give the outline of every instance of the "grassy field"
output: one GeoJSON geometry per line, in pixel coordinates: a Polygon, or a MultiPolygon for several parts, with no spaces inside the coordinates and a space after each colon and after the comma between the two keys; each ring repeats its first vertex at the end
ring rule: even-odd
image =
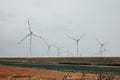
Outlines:
{"type": "Polygon", "coordinates": [[[76,79],[83,80],[102,80],[100,79],[107,80],[120,80],[120,57],[83,57],[77,58],[79,57],[63,58],[57,58],[53,57],[55,58],[0,58],[0,66],[4,66],[0,68],[0,80],[10,80],[15,77],[16,79],[16,76],[20,78],[19,80],[23,80],[23,79],[27,80],[29,79],[28,76],[32,79],[34,80],[38,80],[38,78],[44,80],[54,79],[59,80],[63,79],[66,73],[72,73],[72,75],[73,77],[68,78],[72,80],[78,80],[76,79]],[[52,77],[52,78],[48,75],[50,75],[53,71],[58,71],[58,72],[58,73],[53,73],[54,75],[59,74],[59,73],[60,72],[65,73],[65,74],[60,74],[58,77],[52,77]],[[42,70],[42,73],[47,71],[43,71],[44,70],[52,70],[52,72],[51,71],[45,75],[49,76],[43,76],[42,77],[41,71],[39,73],[38,70],[42,70]],[[76,73],[81,74],[81,78],[79,74],[76,78],[76,73]],[[22,68],[24,69],[16,69],[17,67],[22,68]],[[28,75],[30,72],[35,74],[28,75]],[[33,69],[36,69],[36,71],[31,70],[33,69]],[[30,70],[25,70],[28,68],[30,70]],[[13,67],[14,68],[9,68],[9,67],[13,67]],[[7,73],[11,73],[12,74],[10,74],[7,73]],[[63,76],[59,77],[61,75],[63,76]],[[9,74],[8,75],[7,75],[5,74],[9,74]],[[88,75],[89,73],[89,77],[88,75]],[[27,79],[26,77],[27,75],[27,79]],[[78,77],[79,75],[79,79],[78,77]],[[5,66],[7,67],[4,67],[5,66]],[[8,71],[10,72],[7,72],[8,71]],[[39,75],[36,75],[37,74],[39,75]],[[34,79],[35,78],[37,79],[34,79]]]}
{"type": "Polygon", "coordinates": [[[0,80],[120,80],[120,75],[113,74],[109,73],[99,74],[83,73],[78,72],[74,73],[68,72],[55,71],[51,70],[35,69],[24,68],[16,67],[0,66],[0,80]]]}
{"type": "Polygon", "coordinates": [[[107,72],[110,73],[108,72],[113,73],[120,74],[120,67],[116,67],[112,66],[110,67],[106,66],[102,66],[94,65],[95,66],[91,65],[82,65],[68,64],[52,64],[48,63],[50,64],[46,63],[34,62],[35,63],[27,62],[11,62],[7,61],[9,62],[1,61],[0,60],[0,65],[11,66],[29,68],[42,69],[53,70],[60,71],[75,72],[80,72],[95,73],[105,73],[107,72]]]}
{"type": "Polygon", "coordinates": [[[120,57],[68,57],[58,58],[54,57],[50,57],[48,58],[0,58],[0,61],[4,61],[17,62],[34,62],[47,63],[62,64],[73,64],[88,65],[100,65],[115,66],[120,66],[120,57]]]}

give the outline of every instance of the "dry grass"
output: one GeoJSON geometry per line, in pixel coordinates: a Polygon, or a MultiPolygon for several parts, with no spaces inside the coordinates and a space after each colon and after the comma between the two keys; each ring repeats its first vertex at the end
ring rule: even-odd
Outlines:
{"type": "MultiPolygon", "coordinates": [[[[99,74],[95,74],[85,73],[86,74],[80,73],[76,73],[64,72],[56,71],[46,70],[34,69],[22,68],[14,67],[0,66],[0,80],[98,80],[99,76],[99,74]]],[[[111,80],[120,80],[120,76],[116,75],[107,74],[103,74],[102,76],[103,80],[104,80],[109,77],[113,77],[112,78],[111,80]]]]}
{"type": "Polygon", "coordinates": [[[80,64],[84,64],[88,65],[86,64],[95,65],[119,65],[120,67],[120,57],[66,57],[62,58],[53,57],[49,58],[0,58],[0,61],[5,61],[9,62],[7,61],[16,62],[34,62],[49,63],[70,63],[80,64]]]}

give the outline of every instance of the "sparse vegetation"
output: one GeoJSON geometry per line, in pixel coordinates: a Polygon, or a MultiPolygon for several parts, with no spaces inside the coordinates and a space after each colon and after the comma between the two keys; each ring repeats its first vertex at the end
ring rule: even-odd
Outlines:
{"type": "Polygon", "coordinates": [[[0,66],[0,80],[120,80],[120,75],[118,75],[111,73],[104,73],[98,74],[84,73],[76,72],[78,73],[67,72],[53,71],[49,70],[33,69],[22,68],[12,67],[0,66]]]}
{"type": "Polygon", "coordinates": [[[0,58],[0,61],[4,61],[9,62],[7,61],[12,62],[31,62],[32,64],[32,62],[47,63],[62,64],[71,64],[86,65],[101,65],[116,66],[120,66],[120,57],[79,57],[81,58],[77,57],[70,57],[58,58],[52,57],[54,58],[0,58]]]}
{"type": "MultiPolygon", "coordinates": [[[[31,59],[31,58],[26,59],[21,58],[7,59],[0,59],[0,64],[7,65],[8,65],[7,67],[0,67],[0,80],[120,80],[120,71],[119,73],[120,67],[118,66],[114,66],[104,67],[103,68],[97,65],[97,67],[94,66],[96,65],[91,65],[90,67],[86,67],[89,65],[84,66],[80,66],[80,64],[71,64],[72,63],[77,61],[77,62],[81,63],[82,61],[85,62],[89,61],[95,63],[99,62],[101,60],[104,62],[106,59],[107,58],[91,58],[90,59],[86,58],[53,58],[35,58],[31,59]],[[16,66],[21,67],[25,67],[27,68],[23,68],[9,67],[8,66],[16,66]],[[70,64],[68,63],[66,64],[62,63],[62,62],[70,62],[70,64]],[[43,70],[43,68],[44,68],[45,69],[49,69],[49,70],[43,70]],[[43,67],[42,69],[40,66],[42,66],[43,67]],[[27,67],[31,68],[31,69],[26,69],[29,68],[27,67]],[[63,64],[57,64],[60,63],[61,63],[63,64]],[[40,69],[37,69],[37,68],[41,68],[40,69]],[[96,60],[98,60],[97,61],[93,61],[96,60]],[[32,69],[33,68],[35,68],[36,69],[32,69]],[[84,60],[87,59],[89,60],[84,60]],[[96,59],[101,59],[99,60],[96,59]],[[53,71],[48,71],[51,70],[53,71]],[[98,71],[93,71],[96,70],[98,71]],[[51,63],[53,64],[50,64],[51,63]],[[92,71],[94,72],[91,72],[92,71]]],[[[108,65],[108,62],[107,61],[110,61],[116,63],[118,65],[119,62],[116,62],[115,58],[108,58],[107,60],[106,62],[108,65]]],[[[119,61],[119,60],[120,59],[116,60],[119,61]]]]}

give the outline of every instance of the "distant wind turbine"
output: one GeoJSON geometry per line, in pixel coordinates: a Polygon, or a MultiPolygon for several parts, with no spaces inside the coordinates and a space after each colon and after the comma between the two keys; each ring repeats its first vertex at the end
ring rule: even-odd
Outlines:
{"type": "Polygon", "coordinates": [[[52,47],[56,44],[49,44],[45,41],[44,41],[48,48],[47,51],[48,56],[50,56],[50,51],[51,47],[52,47]]]}
{"type": "Polygon", "coordinates": [[[28,22],[29,34],[26,35],[19,43],[19,44],[25,40],[26,38],[30,36],[30,49],[29,47],[30,53],[30,57],[32,54],[31,55],[32,43],[32,36],[39,38],[44,39],[43,37],[37,35],[32,32],[29,20],[29,18],[27,18],[28,22]]]}
{"type": "Polygon", "coordinates": [[[102,43],[97,39],[96,39],[100,46],[99,48],[100,52],[99,50],[100,54],[102,54],[104,56],[106,51],[108,50],[103,47],[107,44],[109,43],[102,43]]]}
{"type": "Polygon", "coordinates": [[[102,43],[97,39],[96,39],[100,46],[100,50],[102,48],[107,44],[109,43],[102,43]]]}
{"type": "Polygon", "coordinates": [[[69,57],[71,57],[72,56],[72,52],[69,51],[71,50],[68,50],[66,51],[69,57]]]}
{"type": "Polygon", "coordinates": [[[77,39],[74,38],[69,36],[67,37],[69,38],[75,41],[76,41],[76,42],[77,50],[76,48],[77,52],[76,50],[77,54],[78,57],[79,49],[79,44],[78,44],[80,40],[81,39],[86,35],[84,34],[77,39]]]}
{"type": "Polygon", "coordinates": [[[57,47],[55,44],[55,46],[57,50],[57,56],[59,56],[62,48],[64,47],[59,48],[61,47],[57,47]]]}

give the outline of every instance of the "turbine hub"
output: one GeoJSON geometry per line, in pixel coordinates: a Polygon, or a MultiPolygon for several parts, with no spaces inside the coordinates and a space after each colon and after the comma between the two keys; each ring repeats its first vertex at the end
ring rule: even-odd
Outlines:
{"type": "Polygon", "coordinates": [[[30,32],[30,35],[34,34],[32,33],[34,32],[30,32]]]}

